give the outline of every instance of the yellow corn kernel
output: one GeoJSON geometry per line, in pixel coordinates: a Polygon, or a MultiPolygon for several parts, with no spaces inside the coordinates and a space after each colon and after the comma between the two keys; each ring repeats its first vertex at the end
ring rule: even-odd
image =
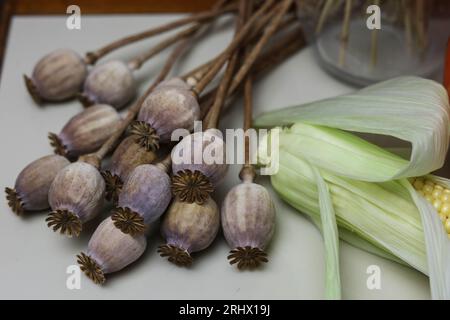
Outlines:
{"type": "Polygon", "coordinates": [[[435,200],[437,199],[433,200],[432,204],[435,209],[439,212],[442,206],[442,202],[439,200],[435,200]]]}
{"type": "Polygon", "coordinates": [[[425,180],[418,178],[411,181],[417,192],[427,200],[435,208],[438,213],[441,220],[450,239],[450,189],[434,183],[430,180],[425,180]]]}
{"type": "Polygon", "coordinates": [[[442,205],[441,210],[440,208],[440,213],[441,213],[447,217],[450,215],[450,203],[444,202],[442,205]]]}
{"type": "Polygon", "coordinates": [[[449,202],[450,204],[450,194],[448,194],[444,192],[443,192],[440,198],[441,201],[444,202],[449,202]]]}
{"type": "Polygon", "coordinates": [[[426,181],[425,179],[425,185],[429,185],[433,187],[434,189],[435,183],[431,180],[427,179],[426,181]]]}
{"type": "Polygon", "coordinates": [[[435,187],[432,193],[432,197],[435,199],[439,199],[441,197],[442,193],[442,189],[438,189],[435,187]]]}
{"type": "Polygon", "coordinates": [[[416,179],[413,184],[413,185],[416,190],[421,190],[421,192],[424,186],[424,184],[423,180],[419,179],[416,179]]]}
{"type": "Polygon", "coordinates": [[[450,234],[450,219],[447,219],[445,222],[445,229],[448,234],[450,234]]]}
{"type": "Polygon", "coordinates": [[[432,186],[429,184],[425,184],[423,188],[422,187],[422,191],[426,194],[430,194],[431,195],[434,189],[433,186],[432,186]]]}

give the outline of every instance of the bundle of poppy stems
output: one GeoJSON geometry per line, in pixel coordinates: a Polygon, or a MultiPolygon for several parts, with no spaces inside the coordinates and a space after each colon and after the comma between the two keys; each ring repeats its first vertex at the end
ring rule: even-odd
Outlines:
{"type": "Polygon", "coordinates": [[[69,237],[79,236],[85,223],[99,216],[104,209],[104,201],[112,202],[114,207],[107,218],[100,223],[91,237],[86,250],[76,256],[81,270],[97,284],[105,283],[105,275],[121,270],[139,258],[145,250],[151,225],[160,220],[160,230],[165,242],[158,249],[159,254],[178,266],[192,265],[194,253],[205,250],[213,242],[221,228],[230,247],[229,262],[241,269],[253,269],[268,261],[266,249],[273,235],[275,224],[275,208],[267,190],[255,182],[256,170],[249,161],[249,140],[245,141],[245,162],[239,176],[242,181],[228,192],[220,208],[211,196],[227,172],[225,148],[218,126],[219,119],[234,97],[244,93],[244,130],[250,129],[252,120],[252,83],[266,72],[305,46],[302,30],[297,21],[293,0],[235,1],[219,0],[211,10],[192,15],[115,41],[82,57],[71,49],[56,50],[43,57],[36,65],[30,78],[25,76],[25,84],[33,100],[40,104],[78,98],[85,108],[69,120],[59,134],[49,133],[49,139],[55,153],[33,161],[20,172],[13,188],[6,188],[6,197],[11,210],[20,215],[36,211],[51,210],[46,219],[49,228],[69,237]],[[183,75],[168,78],[173,67],[193,45],[197,36],[224,14],[235,16],[234,37],[220,54],[183,75]],[[185,28],[127,61],[111,60],[95,65],[97,61],[113,51],[141,40],[181,27],[185,28]],[[135,100],[136,84],[132,73],[151,58],[170,47],[172,51],[149,87],[135,100]],[[194,161],[195,149],[213,148],[221,160],[211,163],[194,161]],[[192,133],[195,121],[204,120],[204,130],[186,136],[177,143],[171,141],[172,131],[182,128],[192,133]],[[186,161],[172,161],[175,155],[188,155],[186,161]],[[117,111],[126,107],[128,112],[122,117],[117,111]],[[109,165],[103,165],[105,158],[110,158],[109,165]]]}

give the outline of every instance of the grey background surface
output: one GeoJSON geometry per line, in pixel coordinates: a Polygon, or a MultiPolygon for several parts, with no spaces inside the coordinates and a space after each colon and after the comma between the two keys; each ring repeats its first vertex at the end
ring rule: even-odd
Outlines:
{"type": "MultiPolygon", "coordinates": [[[[85,249],[96,222],[90,224],[80,238],[68,239],[52,232],[45,223],[46,212],[30,214],[20,218],[11,213],[4,199],[0,203],[0,298],[104,299],[108,298],[139,299],[318,299],[324,298],[324,262],[322,238],[318,230],[302,215],[282,202],[274,195],[278,216],[275,236],[269,249],[270,261],[263,269],[255,272],[239,272],[228,265],[226,258],[229,249],[221,234],[207,251],[196,255],[192,269],[180,269],[157,256],[156,249],[161,242],[157,227],[148,240],[148,249],[138,262],[123,271],[109,277],[105,286],[99,288],[82,275],[80,290],[67,290],[66,285],[66,268],[75,263],[75,254],[85,249]]],[[[29,74],[38,59],[53,49],[67,46],[83,53],[116,38],[175,18],[175,15],[126,15],[120,16],[96,16],[82,17],[82,30],[68,30],[65,26],[65,17],[16,17],[12,21],[0,87],[0,137],[1,153],[0,186],[13,186],[15,178],[22,168],[31,161],[51,152],[46,136],[49,131],[58,132],[69,118],[81,110],[81,105],[75,101],[63,104],[36,107],[26,92],[22,78],[23,73],[29,74]]],[[[428,279],[417,271],[366,253],[341,242],[341,264],[343,299],[429,299],[428,279]],[[381,269],[381,290],[368,290],[366,268],[371,265],[378,265],[381,269]]],[[[293,104],[311,101],[348,92],[355,89],[341,83],[325,74],[316,63],[311,49],[306,49],[291,58],[255,85],[255,114],[293,104]]],[[[194,51],[187,56],[175,73],[190,69],[217,53],[225,46],[231,35],[231,25],[225,19],[217,26],[214,34],[199,42],[194,51]]],[[[242,102],[238,99],[222,121],[221,128],[241,127],[242,102]]],[[[136,75],[142,82],[142,90],[156,73],[165,55],[163,54],[149,62],[136,75]]],[[[107,58],[126,58],[156,42],[158,37],[116,52],[107,58]]],[[[216,193],[219,202],[229,188],[237,183],[239,166],[232,166],[225,182],[216,193]]],[[[260,179],[261,184],[269,185],[268,179],[260,179]]]]}

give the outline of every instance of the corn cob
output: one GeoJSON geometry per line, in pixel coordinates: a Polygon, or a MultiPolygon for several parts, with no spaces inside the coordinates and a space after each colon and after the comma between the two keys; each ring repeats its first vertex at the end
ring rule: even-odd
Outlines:
{"type": "Polygon", "coordinates": [[[267,153],[269,146],[263,142],[258,155],[260,164],[275,167],[279,164],[279,172],[271,177],[272,185],[283,199],[300,211],[309,215],[323,232],[326,262],[326,296],[332,298],[340,298],[339,271],[339,251],[336,227],[337,223],[339,237],[361,248],[388,258],[394,256],[429,276],[432,299],[450,299],[450,277],[449,200],[450,180],[429,174],[443,166],[450,143],[450,108],[448,94],[443,86],[435,82],[415,77],[401,77],[370,86],[352,94],[283,109],[259,116],[254,122],[254,127],[265,127],[284,126],[278,138],[270,141],[271,156],[267,153]],[[411,144],[405,148],[400,144],[397,149],[399,156],[348,132],[389,136],[411,144]]]}
{"type": "Polygon", "coordinates": [[[450,239],[450,189],[443,186],[438,183],[436,183],[429,179],[421,177],[417,177],[410,180],[416,191],[428,201],[435,208],[438,213],[441,220],[444,226],[448,236],[450,239]]]}

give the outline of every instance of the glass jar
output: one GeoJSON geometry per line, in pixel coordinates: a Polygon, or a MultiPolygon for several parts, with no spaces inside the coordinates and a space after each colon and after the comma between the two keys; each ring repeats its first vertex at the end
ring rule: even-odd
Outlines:
{"type": "Polygon", "coordinates": [[[365,85],[402,75],[414,75],[442,80],[443,66],[446,45],[450,34],[450,0],[373,0],[369,1],[359,0],[297,0],[297,9],[298,15],[305,28],[305,32],[314,43],[315,51],[321,65],[332,74],[346,81],[359,85],[365,85]],[[379,12],[380,30],[376,28],[376,16],[379,12]],[[369,5],[371,10],[367,11],[369,5]]]}

